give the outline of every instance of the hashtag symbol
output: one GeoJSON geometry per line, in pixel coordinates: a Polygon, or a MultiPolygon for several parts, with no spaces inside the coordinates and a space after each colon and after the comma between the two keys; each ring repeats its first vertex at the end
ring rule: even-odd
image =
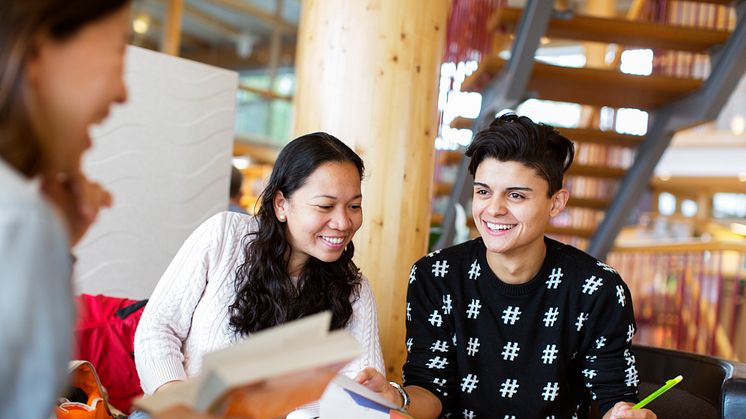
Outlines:
{"type": "Polygon", "coordinates": [[[450,314],[452,309],[452,300],[450,294],[444,294],[442,298],[443,302],[442,309],[445,315],[446,314],[450,314]]]}
{"type": "Polygon", "coordinates": [[[547,382],[543,389],[542,396],[545,401],[554,401],[557,396],[558,396],[559,392],[559,382],[547,382]]]}
{"type": "Polygon", "coordinates": [[[633,338],[635,333],[635,329],[633,325],[631,324],[628,325],[627,336],[627,340],[626,338],[627,343],[631,342],[633,338]]]}
{"type": "Polygon", "coordinates": [[[599,349],[605,346],[606,340],[607,339],[603,336],[602,336],[595,340],[596,349],[599,349]]]}
{"type": "Polygon", "coordinates": [[[557,357],[558,351],[555,344],[551,344],[553,345],[547,345],[543,351],[542,360],[543,364],[552,364],[557,357]]]}
{"type": "Polygon", "coordinates": [[[519,307],[510,306],[504,310],[503,309],[503,314],[502,319],[505,325],[509,323],[513,325],[519,320],[521,312],[519,307]]]}
{"type": "Polygon", "coordinates": [[[470,303],[466,312],[467,316],[467,318],[472,319],[476,319],[480,311],[481,307],[480,300],[478,299],[472,299],[470,303]]]}
{"type": "Polygon", "coordinates": [[[481,267],[478,262],[478,260],[473,260],[475,261],[471,264],[470,269],[468,273],[469,277],[469,279],[474,280],[475,280],[479,277],[481,269],[481,267]]]}
{"type": "Polygon", "coordinates": [[[434,310],[432,314],[429,316],[428,321],[429,321],[431,325],[439,327],[442,325],[442,317],[438,312],[437,310],[434,310]]]}
{"type": "Polygon", "coordinates": [[[545,312],[544,315],[544,323],[545,327],[550,327],[554,325],[557,320],[559,313],[559,308],[551,308],[545,312]]]}
{"type": "Polygon", "coordinates": [[[601,267],[608,272],[617,273],[617,271],[608,265],[602,262],[598,261],[597,262],[597,266],[601,267]]]}
{"type": "Polygon", "coordinates": [[[635,363],[635,358],[628,349],[625,349],[624,353],[624,357],[628,366],[630,365],[634,365],[635,363]]]}
{"type": "Polygon", "coordinates": [[[581,330],[585,322],[589,317],[589,314],[585,313],[580,313],[577,318],[575,325],[577,329],[577,332],[581,330]]]}
{"type": "Polygon", "coordinates": [[[447,358],[438,356],[435,357],[431,359],[430,359],[427,365],[428,368],[444,369],[447,366],[448,362],[447,358]]]}
{"type": "Polygon", "coordinates": [[[446,341],[436,340],[436,342],[435,342],[431,345],[430,350],[434,352],[436,351],[441,352],[447,352],[448,350],[448,344],[446,341]]]}
{"type": "Polygon", "coordinates": [[[408,338],[406,342],[407,352],[411,352],[411,350],[413,343],[413,338],[408,338]]]}
{"type": "Polygon", "coordinates": [[[454,333],[452,337],[452,340],[454,347],[457,346],[457,337],[455,333],[454,333]]]}
{"type": "Polygon", "coordinates": [[[411,307],[409,302],[407,302],[406,311],[406,315],[407,321],[411,321],[411,307]]]}
{"type": "Polygon", "coordinates": [[[631,365],[625,370],[626,376],[625,384],[629,387],[634,387],[638,386],[639,382],[638,373],[636,368],[635,365],[631,365]]]}
{"type": "Polygon", "coordinates": [[[477,376],[473,374],[469,374],[462,379],[461,386],[461,391],[463,392],[470,393],[476,389],[478,381],[477,376]]]}
{"type": "Polygon", "coordinates": [[[591,278],[586,279],[583,285],[582,290],[583,293],[591,295],[603,284],[603,279],[593,276],[589,277],[591,278]]]}
{"type": "Polygon", "coordinates": [[[625,306],[626,302],[626,296],[623,288],[621,285],[617,285],[616,288],[616,294],[618,298],[618,303],[623,307],[625,306]]]}
{"type": "Polygon", "coordinates": [[[583,368],[582,373],[585,377],[589,379],[593,379],[597,374],[597,372],[596,370],[588,369],[584,369],[583,368]]]}
{"type": "Polygon", "coordinates": [[[414,267],[413,265],[409,275],[409,284],[412,284],[416,279],[415,273],[416,271],[417,266],[415,265],[414,267]]]}
{"type": "Polygon", "coordinates": [[[517,379],[508,379],[501,384],[500,393],[503,398],[512,398],[517,392],[519,385],[517,379]]]}
{"type": "Polygon", "coordinates": [[[586,355],[586,360],[590,363],[595,363],[597,356],[595,355],[586,355]]]}
{"type": "Polygon", "coordinates": [[[561,268],[558,267],[553,269],[550,275],[547,280],[546,284],[548,289],[557,289],[561,282],[561,279],[563,275],[561,268]]]}
{"type": "Polygon", "coordinates": [[[503,348],[502,355],[504,360],[514,361],[518,355],[520,348],[517,342],[508,342],[503,348]]]}
{"type": "Polygon", "coordinates": [[[432,272],[435,277],[445,277],[445,276],[448,272],[449,265],[448,265],[447,261],[444,260],[440,260],[435,262],[432,266],[432,272]]]}
{"type": "Polygon", "coordinates": [[[437,249],[439,250],[436,250],[432,252],[431,252],[426,256],[429,257],[433,257],[435,255],[439,254],[441,250],[442,249],[437,249]]]}
{"type": "Polygon", "coordinates": [[[437,377],[433,379],[433,383],[441,387],[445,386],[446,382],[446,379],[444,378],[437,378],[437,377]]]}
{"type": "Polygon", "coordinates": [[[478,338],[469,338],[469,340],[467,344],[467,352],[469,356],[473,356],[478,352],[480,344],[478,338]]]}
{"type": "Polygon", "coordinates": [[[470,410],[466,409],[464,409],[463,414],[463,418],[466,419],[476,419],[476,416],[474,412],[470,410]]]}

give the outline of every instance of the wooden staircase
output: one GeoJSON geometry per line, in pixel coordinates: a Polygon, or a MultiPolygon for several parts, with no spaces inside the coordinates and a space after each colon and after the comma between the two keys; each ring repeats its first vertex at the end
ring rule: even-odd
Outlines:
{"type": "MultiPolygon", "coordinates": [[[[552,2],[529,0],[525,8],[527,17],[521,9],[505,8],[497,11],[489,20],[488,30],[502,34],[515,32],[510,60],[495,55],[483,57],[477,70],[463,82],[461,90],[483,93],[481,116],[475,120],[458,118],[449,125],[453,128],[479,129],[490,122],[497,111],[514,107],[528,98],[576,103],[593,107],[632,108],[649,111],[649,133],[644,137],[599,130],[595,127],[559,128],[561,132],[576,143],[576,161],[566,175],[566,183],[571,192],[571,199],[564,214],[555,218],[549,233],[567,242],[590,250],[595,256],[603,258],[646,187],[656,163],[676,130],[715,118],[746,67],[746,26],[741,18],[734,31],[614,18],[600,18],[546,10],[552,2]],[[560,67],[533,60],[540,36],[578,41],[599,42],[669,51],[683,51],[700,54],[708,53],[716,57],[711,74],[712,80],[692,77],[678,77],[657,73],[647,76],[626,74],[615,68],[582,68],[560,67]],[[625,155],[630,158],[607,158],[611,155],[625,155]]],[[[434,215],[433,223],[443,220],[443,235],[435,247],[445,247],[453,237],[454,203],[459,202],[467,208],[471,193],[470,178],[466,170],[468,163],[464,157],[454,186],[436,183],[435,194],[450,194],[450,204],[443,215],[434,215]]],[[[704,1],[713,4],[733,4],[742,13],[746,12],[746,1],[704,1]]],[[[448,152],[447,161],[454,162],[454,152],[448,152]]]]}

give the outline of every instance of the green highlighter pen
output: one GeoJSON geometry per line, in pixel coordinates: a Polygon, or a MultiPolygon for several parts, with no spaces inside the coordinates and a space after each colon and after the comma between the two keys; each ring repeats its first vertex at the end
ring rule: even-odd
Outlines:
{"type": "Polygon", "coordinates": [[[638,403],[631,408],[634,409],[641,409],[677,384],[683,380],[683,376],[679,375],[674,378],[667,381],[666,384],[661,387],[638,403]]]}

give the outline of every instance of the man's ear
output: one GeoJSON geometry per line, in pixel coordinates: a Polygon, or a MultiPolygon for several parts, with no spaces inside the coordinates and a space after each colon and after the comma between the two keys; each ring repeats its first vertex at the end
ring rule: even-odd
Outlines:
{"type": "Polygon", "coordinates": [[[285,222],[287,218],[287,213],[288,201],[284,196],[281,191],[277,191],[273,199],[273,203],[275,215],[277,219],[281,222],[285,222]]]}
{"type": "Polygon", "coordinates": [[[552,196],[551,201],[552,205],[550,211],[550,216],[553,217],[559,214],[565,207],[569,199],[569,191],[566,189],[561,189],[552,196]]]}

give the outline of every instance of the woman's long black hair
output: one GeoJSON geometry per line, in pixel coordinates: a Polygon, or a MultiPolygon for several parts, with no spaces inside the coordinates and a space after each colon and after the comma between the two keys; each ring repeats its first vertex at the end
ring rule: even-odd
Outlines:
{"type": "Polygon", "coordinates": [[[283,223],[279,223],[274,210],[273,199],[279,191],[289,200],[295,191],[304,185],[309,176],[321,165],[328,162],[349,162],[355,165],[362,180],[364,169],[363,162],[357,154],[338,139],[326,133],[321,132],[304,135],[290,142],[279,154],[268,182],[259,199],[260,205],[256,217],[258,224],[257,231],[243,238],[245,262],[237,268],[235,281],[236,299],[230,307],[230,325],[237,334],[245,335],[325,310],[332,310],[332,329],[342,328],[348,323],[352,315],[352,300],[356,299],[360,280],[359,269],[352,260],[354,249],[353,242],[349,243],[338,260],[326,263],[311,256],[303,267],[295,286],[291,280],[288,270],[288,258],[290,247],[283,223]]]}

